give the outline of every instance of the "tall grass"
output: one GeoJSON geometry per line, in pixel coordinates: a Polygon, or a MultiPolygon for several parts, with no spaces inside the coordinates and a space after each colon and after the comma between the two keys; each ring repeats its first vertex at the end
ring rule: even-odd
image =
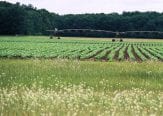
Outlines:
{"type": "Polygon", "coordinates": [[[61,60],[61,59],[52,60],[48,60],[42,59],[43,60],[33,59],[27,60],[11,59],[1,59],[0,62],[0,115],[153,115],[163,115],[163,63],[151,61],[139,63],[133,62],[102,62],[80,61],[61,60]]]}

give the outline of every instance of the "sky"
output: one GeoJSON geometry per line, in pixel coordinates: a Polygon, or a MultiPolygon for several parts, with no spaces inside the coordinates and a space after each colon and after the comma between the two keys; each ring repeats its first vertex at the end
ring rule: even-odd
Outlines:
{"type": "MultiPolygon", "coordinates": [[[[23,4],[31,4],[36,7],[40,9],[43,8],[48,10],[48,11],[63,15],[64,14],[74,14],[93,13],[112,13],[114,12],[121,13],[125,11],[143,11],[141,12],[148,11],[152,11],[163,12],[163,0],[5,0],[6,1],[13,3],[19,2],[23,4]]],[[[4,0],[0,0],[0,1],[4,1],[4,0]]]]}

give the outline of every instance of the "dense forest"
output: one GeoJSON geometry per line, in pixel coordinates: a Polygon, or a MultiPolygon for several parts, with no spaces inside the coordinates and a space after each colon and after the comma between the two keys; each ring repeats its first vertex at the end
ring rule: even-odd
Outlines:
{"type": "MultiPolygon", "coordinates": [[[[15,34],[24,35],[44,35],[49,33],[45,31],[47,30],[56,28],[61,29],[96,29],[100,30],[117,31],[123,32],[124,31],[163,31],[163,13],[151,12],[124,12],[121,14],[116,13],[106,14],[100,13],[102,14],[78,14],[72,15],[74,14],[66,15],[60,15],[53,13],[51,13],[44,9],[38,9],[34,7],[31,5],[23,5],[19,3],[14,4],[2,1],[0,1],[0,35],[17,35],[15,34]]],[[[134,37],[163,38],[163,34],[157,33],[150,34],[146,33],[140,34],[136,33],[130,34],[132,33],[125,35],[122,36],[127,37],[134,37]]],[[[106,35],[94,33],[90,36],[99,36],[97,37],[110,36],[106,34],[106,35]]],[[[71,33],[66,35],[71,36],[71,33]]],[[[86,35],[89,36],[89,34],[86,35]]]]}

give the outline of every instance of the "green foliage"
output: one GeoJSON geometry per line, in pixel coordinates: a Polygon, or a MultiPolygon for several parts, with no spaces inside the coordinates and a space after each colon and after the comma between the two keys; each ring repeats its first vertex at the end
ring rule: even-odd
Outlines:
{"type": "MultiPolygon", "coordinates": [[[[39,9],[35,8],[31,5],[20,5],[19,3],[13,4],[7,2],[1,1],[0,2],[0,35],[14,35],[18,34],[25,35],[45,35],[49,34],[46,30],[58,28],[59,29],[69,29],[67,28],[76,29],[94,29],[99,30],[118,31],[122,32],[127,31],[163,31],[163,13],[151,12],[143,12],[145,13],[137,12],[125,12],[122,14],[113,13],[109,14],[87,14],[65,15],[58,15],[54,13],[51,13],[44,9],[39,9]]],[[[60,33],[60,35],[65,36],[75,36],[96,37],[116,37],[116,35],[111,33],[99,32],[85,31],[87,32],[68,32],[60,33]]],[[[121,37],[152,38],[163,38],[163,33],[151,32],[153,33],[141,33],[137,32],[133,33],[132,32],[128,32],[128,33],[120,35],[121,37]]]]}
{"type": "Polygon", "coordinates": [[[50,39],[47,37],[40,36],[18,37],[9,37],[5,36],[7,37],[0,37],[0,57],[14,58],[55,58],[72,59],[76,59],[89,60],[87,59],[95,60],[99,60],[112,61],[116,60],[121,61],[127,60],[132,61],[139,61],[154,60],[158,60],[163,61],[163,53],[162,51],[163,47],[163,43],[159,42],[122,42],[111,42],[111,40],[99,40],[101,39],[92,40],[88,38],[77,39],[75,38],[62,38],[61,40],[55,39],[50,39]]]}
{"type": "Polygon", "coordinates": [[[136,59],[134,55],[132,50],[131,45],[129,45],[127,51],[129,55],[129,57],[131,61],[135,61],[136,59]]]}
{"type": "Polygon", "coordinates": [[[142,59],[140,60],[146,61],[147,59],[140,51],[137,46],[136,44],[135,46],[133,46],[136,54],[142,59]]]}
{"type": "Polygon", "coordinates": [[[121,61],[125,59],[124,55],[125,53],[126,47],[128,46],[124,47],[121,49],[120,48],[118,59],[119,60],[121,61]]]}
{"type": "Polygon", "coordinates": [[[57,27],[55,22],[58,18],[55,17],[59,15],[57,15],[53,13],[50,13],[44,9],[38,10],[31,5],[25,6],[27,5],[20,5],[19,3],[13,4],[1,1],[0,2],[0,35],[38,35],[47,34],[46,30],[51,29],[52,29],[55,27],[57,27]]]}

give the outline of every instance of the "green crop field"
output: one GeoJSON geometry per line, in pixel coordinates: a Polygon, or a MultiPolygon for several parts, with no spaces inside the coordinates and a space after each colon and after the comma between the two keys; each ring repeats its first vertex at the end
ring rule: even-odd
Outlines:
{"type": "Polygon", "coordinates": [[[77,59],[86,60],[90,59],[92,60],[111,61],[115,61],[113,60],[122,61],[126,60],[133,61],[139,61],[154,60],[158,60],[163,61],[163,42],[159,41],[143,42],[136,40],[138,41],[125,40],[125,42],[111,42],[111,40],[104,39],[98,40],[100,39],[96,39],[78,38],[79,39],[71,38],[63,38],[60,40],[54,39],[50,39],[47,37],[0,37],[0,57],[12,57],[29,58],[33,57],[34,58],[56,58],[73,59],[77,59]]]}
{"type": "Polygon", "coordinates": [[[163,116],[163,40],[158,40],[124,39],[124,42],[112,42],[111,39],[101,38],[71,38],[51,39],[45,36],[20,36],[16,37],[2,36],[0,38],[0,116],[35,116],[39,115],[52,116],[110,116],[150,116],[148,115],[157,116],[163,116]]]}

